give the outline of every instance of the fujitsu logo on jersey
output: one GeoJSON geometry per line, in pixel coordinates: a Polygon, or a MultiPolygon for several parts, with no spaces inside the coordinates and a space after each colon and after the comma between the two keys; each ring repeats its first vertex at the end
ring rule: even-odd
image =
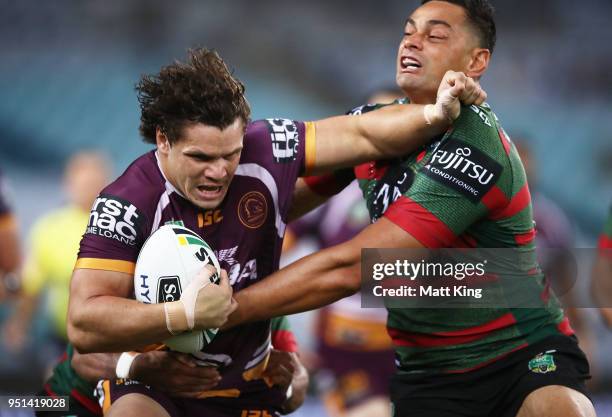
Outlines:
{"type": "Polygon", "coordinates": [[[95,200],[92,208],[86,233],[93,234],[113,239],[129,245],[135,245],[140,226],[144,220],[142,215],[134,205],[127,201],[114,196],[106,196],[102,195],[95,200]]]}
{"type": "Polygon", "coordinates": [[[430,160],[421,168],[421,172],[434,180],[463,194],[472,202],[477,203],[493,186],[499,178],[502,171],[502,165],[491,157],[475,147],[458,139],[452,139],[440,144],[438,148],[434,150],[430,160]]]}
{"type": "Polygon", "coordinates": [[[437,150],[432,157],[430,164],[439,164],[443,166],[439,169],[447,170],[451,169],[461,171],[462,173],[466,173],[469,178],[477,179],[479,183],[485,185],[489,184],[493,177],[494,173],[489,171],[483,166],[469,159],[469,157],[472,153],[472,149],[467,147],[457,149],[453,152],[448,152],[444,150],[437,150]]]}

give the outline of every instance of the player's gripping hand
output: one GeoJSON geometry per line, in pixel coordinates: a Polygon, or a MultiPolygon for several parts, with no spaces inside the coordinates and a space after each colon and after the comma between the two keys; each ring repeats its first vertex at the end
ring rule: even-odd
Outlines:
{"type": "Polygon", "coordinates": [[[425,116],[427,120],[431,122],[440,121],[451,123],[459,116],[462,102],[465,106],[474,104],[479,105],[483,103],[487,98],[487,94],[476,81],[461,72],[447,71],[439,87],[437,94],[437,99],[435,104],[426,106],[425,111],[425,116]]]}
{"type": "Polygon", "coordinates": [[[297,367],[294,359],[292,353],[273,349],[270,353],[270,357],[266,369],[263,374],[264,380],[270,385],[277,385],[286,390],[291,384],[297,367]]]}
{"type": "Polygon", "coordinates": [[[151,351],[137,355],[130,369],[130,378],[165,392],[172,396],[190,398],[196,398],[202,391],[209,390],[215,387],[221,379],[219,372],[214,367],[198,366],[190,355],[175,352],[161,351],[151,351]]]}
{"type": "Polygon", "coordinates": [[[227,320],[229,315],[238,307],[232,296],[232,291],[226,271],[222,269],[219,285],[211,284],[210,277],[216,272],[214,266],[206,265],[189,284],[183,292],[179,301],[164,303],[168,330],[174,335],[186,330],[220,328],[227,320]]]}

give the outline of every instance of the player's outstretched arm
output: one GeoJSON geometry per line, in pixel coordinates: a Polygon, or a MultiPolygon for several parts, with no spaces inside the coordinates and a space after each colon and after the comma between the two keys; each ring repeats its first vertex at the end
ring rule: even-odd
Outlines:
{"type": "Polygon", "coordinates": [[[414,104],[392,105],[357,116],[339,116],[321,120],[315,122],[316,138],[315,159],[308,173],[316,174],[343,166],[352,166],[366,161],[400,156],[412,152],[434,137],[444,132],[460,114],[460,104],[482,104],[486,98],[486,94],[475,81],[460,72],[448,71],[440,84],[436,105],[423,106],[414,104]]]}
{"type": "Polygon", "coordinates": [[[245,322],[256,321],[278,316],[292,314],[318,308],[354,293],[360,288],[361,282],[360,258],[362,248],[422,248],[421,243],[395,224],[383,217],[375,223],[368,226],[359,234],[351,240],[305,257],[274,273],[258,283],[236,293],[235,298],[238,303],[238,309],[231,315],[226,327],[230,327],[245,322]]]}
{"type": "Polygon", "coordinates": [[[138,349],[144,346],[160,342],[174,334],[189,330],[221,327],[235,307],[232,301],[232,291],[226,274],[222,273],[220,285],[206,285],[212,272],[205,267],[183,292],[180,300],[161,304],[144,304],[129,298],[133,289],[133,276],[125,273],[91,269],[75,269],[71,283],[67,330],[70,341],[80,353],[103,352],[119,352],[138,349]]]}

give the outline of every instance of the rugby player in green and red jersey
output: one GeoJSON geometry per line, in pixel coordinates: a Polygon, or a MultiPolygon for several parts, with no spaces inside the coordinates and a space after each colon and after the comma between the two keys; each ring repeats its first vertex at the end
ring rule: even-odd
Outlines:
{"type": "MultiPolygon", "coordinates": [[[[360,286],[360,257],[362,248],[517,248],[523,254],[534,254],[534,228],[529,190],[520,158],[490,107],[483,105],[466,108],[448,131],[432,144],[400,159],[362,165],[355,169],[373,221],[364,231],[351,240],[304,258],[235,295],[238,306],[228,325],[316,308],[355,292],[360,286]]],[[[589,366],[555,297],[547,295],[542,274],[531,274],[521,291],[527,295],[537,295],[540,305],[532,308],[442,309],[389,309],[388,327],[396,352],[398,370],[392,381],[391,396],[396,416],[479,416],[536,417],[595,416],[594,408],[586,394],[584,382],[589,376],[589,366]]],[[[477,80],[487,69],[495,43],[495,26],[492,7],[486,0],[426,1],[407,18],[397,57],[397,82],[413,104],[435,103],[437,86],[446,70],[460,71],[477,80]]],[[[373,108],[363,107],[356,112],[364,112],[373,108]]]]}

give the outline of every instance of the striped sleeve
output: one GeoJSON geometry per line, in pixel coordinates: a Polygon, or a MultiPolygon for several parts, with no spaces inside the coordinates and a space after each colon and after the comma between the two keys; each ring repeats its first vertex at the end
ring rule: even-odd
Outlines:
{"type": "Polygon", "coordinates": [[[298,353],[298,344],[292,331],[288,320],[286,316],[272,318],[271,322],[272,342],[273,348],[281,351],[298,353]]]}

